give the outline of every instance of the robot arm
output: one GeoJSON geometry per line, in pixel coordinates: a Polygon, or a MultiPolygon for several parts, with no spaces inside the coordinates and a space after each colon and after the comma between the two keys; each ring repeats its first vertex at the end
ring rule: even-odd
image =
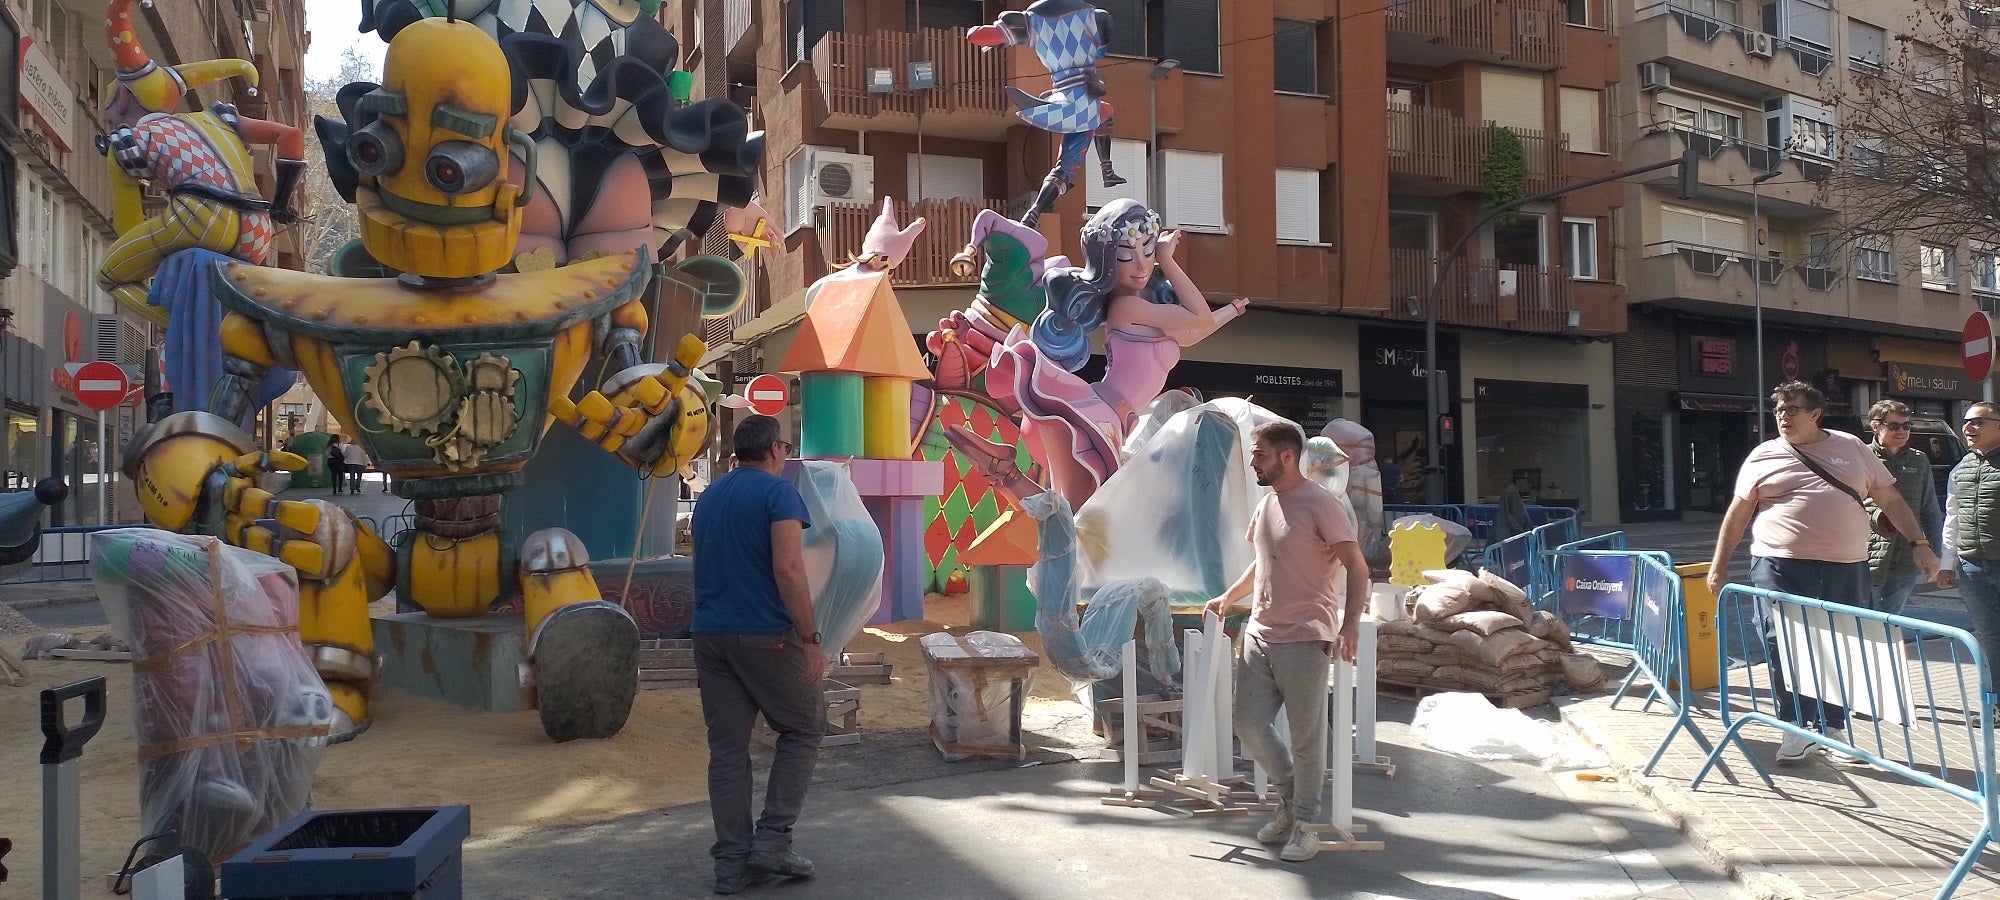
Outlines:
{"type": "Polygon", "coordinates": [[[615,314],[606,349],[610,366],[617,370],[602,386],[571,405],[565,398],[551,405],[558,418],[577,428],[579,432],[641,471],[658,474],[682,471],[707,443],[707,398],[689,381],[707,346],[693,334],[683,335],[669,363],[639,363],[638,342],[645,329],[644,314],[634,302],[615,314]]]}

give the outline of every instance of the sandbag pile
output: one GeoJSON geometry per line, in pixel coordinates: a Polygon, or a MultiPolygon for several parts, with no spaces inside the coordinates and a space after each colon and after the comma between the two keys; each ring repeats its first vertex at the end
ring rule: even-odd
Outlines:
{"type": "Polygon", "coordinates": [[[1605,677],[1598,663],[1588,655],[1576,653],[1562,620],[1549,612],[1533,610],[1525,591],[1496,574],[1452,569],[1423,572],[1430,583],[1412,590],[1405,599],[1408,620],[1381,622],[1377,631],[1377,674],[1380,681],[1436,690],[1477,692],[1511,708],[1538,705],[1564,686],[1581,692],[1601,687],[1605,677]]]}

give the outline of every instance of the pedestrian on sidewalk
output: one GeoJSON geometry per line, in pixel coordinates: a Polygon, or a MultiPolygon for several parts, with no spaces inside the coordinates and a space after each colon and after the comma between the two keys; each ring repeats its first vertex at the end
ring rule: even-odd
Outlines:
{"type": "Polygon", "coordinates": [[[358,495],[361,491],[361,487],[364,473],[371,465],[371,461],[365,451],[358,442],[349,442],[343,445],[342,452],[346,471],[350,480],[350,491],[358,495]]]}
{"type": "Polygon", "coordinates": [[[1327,723],[1330,654],[1350,662],[1355,659],[1361,610],[1369,593],[1369,570],[1348,515],[1336,496],[1303,475],[1299,462],[1304,450],[1303,432],[1289,421],[1263,425],[1254,431],[1250,463],[1259,484],[1273,488],[1254,512],[1247,535],[1256,550],[1250,567],[1222,594],[1208,601],[1207,610],[1220,616],[1237,600],[1254,594],[1251,616],[1244,627],[1234,703],[1236,732],[1250,756],[1267,771],[1279,799],[1276,817],[1256,834],[1260,843],[1285,843],[1279,858],[1295,863],[1312,859],[1318,852],[1318,835],[1306,827],[1319,820],[1327,723]],[[1345,610],[1337,608],[1334,589],[1336,575],[1344,570],[1346,581],[1345,610]],[[1290,742],[1279,739],[1275,721],[1281,704],[1286,712],[1290,742]]]}
{"type": "MultiPolygon", "coordinates": [[[[1734,497],[1725,514],[1707,576],[1707,588],[1718,593],[1727,580],[1728,565],[1746,528],[1752,526],[1752,584],[1759,588],[1859,607],[1870,607],[1873,593],[1868,564],[1868,541],[1872,523],[1862,498],[1872,499],[1901,534],[1923,533],[1884,462],[1855,436],[1820,428],[1826,399],[1818,389],[1794,380],[1776,386],[1770,397],[1779,435],[1754,447],[1738,472],[1734,497]]],[[[1789,692],[1779,659],[1775,624],[1769,610],[1760,605],[1759,617],[1778,717],[1843,744],[1847,743],[1847,709],[1842,705],[1789,692]]],[[[1825,746],[1802,735],[1787,733],[1776,755],[1780,764],[1795,764],[1825,746]]],[[[1913,540],[1915,565],[1923,581],[1936,577],[1939,562],[1927,539],[1913,540]]],[[[1854,762],[1857,758],[1838,751],[1835,759],[1854,762]]]]}
{"type": "MultiPolygon", "coordinates": [[[[1900,614],[1916,585],[1923,580],[1915,563],[1915,542],[1921,538],[1934,548],[1945,546],[1942,537],[1943,516],[1928,455],[1911,445],[1913,410],[1901,401],[1883,400],[1870,407],[1867,421],[1876,438],[1870,447],[1896,480],[1896,490],[1915,513],[1923,529],[1915,536],[1898,532],[1889,537],[1871,529],[1869,544],[1869,561],[1875,593],[1873,607],[1882,612],[1900,614]]],[[[1871,518],[1879,517],[1879,508],[1869,502],[1871,518]]]]}
{"type": "Polygon", "coordinates": [[[808,589],[802,553],[802,533],[811,520],[798,490],[782,476],[792,443],[781,438],[777,419],[751,415],[736,426],[733,441],[738,466],[712,483],[696,504],[692,524],[695,556],[709,562],[696,566],[693,635],[698,687],[709,741],[709,792],[716,839],[710,851],[715,865],[715,894],[733,894],[781,876],[810,878],[815,866],[792,849],[792,830],[801,812],[825,727],[824,660],[808,589]],[[753,721],[760,714],[778,736],[763,811],[752,825],[753,778],[749,746],[753,721]]]}
{"type": "Polygon", "coordinates": [[[2000,407],[1988,402],[1973,403],[1964,414],[1962,428],[1968,450],[1951,471],[1948,481],[1944,551],[1945,571],[1940,575],[1941,586],[1956,586],[1972,620],[1973,631],[1989,667],[2000,666],[2000,407]]]}
{"type": "Polygon", "coordinates": [[[346,466],[342,435],[335,434],[327,446],[325,460],[327,469],[332,478],[335,495],[343,493],[346,485],[346,466]]]}

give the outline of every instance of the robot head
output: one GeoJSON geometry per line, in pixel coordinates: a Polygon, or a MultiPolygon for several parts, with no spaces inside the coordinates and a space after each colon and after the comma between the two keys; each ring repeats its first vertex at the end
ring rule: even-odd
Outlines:
{"type": "Polygon", "coordinates": [[[238,59],[207,60],[165,68],[152,61],[137,39],[130,15],[131,0],[112,0],[106,9],[106,40],[117,61],[117,78],[107,93],[111,98],[105,109],[109,126],[132,125],[148,114],[174,112],[187,90],[200,88],[225,78],[239,76],[247,79],[253,91],[258,83],[258,73],[250,62],[238,59]]]}
{"type": "Polygon", "coordinates": [[[360,177],[357,195],[363,244],[374,258],[395,269],[433,279],[470,278],[495,271],[511,259],[527,194],[506,179],[508,143],[521,147],[527,184],[533,184],[533,144],[506,123],[511,110],[511,84],[506,59],[493,39],[471,24],[427,17],[399,30],[385,58],[383,84],[358,98],[346,155],[360,177]]]}

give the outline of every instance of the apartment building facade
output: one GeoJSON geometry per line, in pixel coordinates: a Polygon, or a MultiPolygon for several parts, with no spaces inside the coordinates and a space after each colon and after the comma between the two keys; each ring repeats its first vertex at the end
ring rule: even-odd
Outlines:
{"type": "MultiPolygon", "coordinates": [[[[1247,296],[1251,312],[1191,349],[1171,382],[1212,396],[1247,395],[1313,429],[1336,416],[1364,422],[1404,467],[1403,496],[1422,498],[1426,436],[1426,302],[1437,261],[1478,217],[1490,168],[1514,179],[1524,195],[1618,169],[1607,104],[1624,67],[1601,0],[1516,0],[1482,5],[1420,0],[1384,6],[1366,0],[1102,0],[1115,25],[1110,54],[1100,65],[1116,109],[1112,158],[1127,185],[1105,189],[1094,161],[1039,226],[1060,252],[1076,253],[1076,230],[1096,207],[1118,196],[1145,201],[1189,236],[1182,256],[1192,278],[1214,303],[1247,296]],[[1496,144],[1519,143],[1519,157],[1493,152],[1496,144]]],[[[754,296],[732,320],[709,324],[714,357],[740,377],[780,360],[803,311],[803,289],[853,253],[884,195],[931,224],[895,281],[914,336],[971,299],[973,285],[947,268],[980,208],[1021,213],[1053,160],[1054,138],[1018,122],[1000,89],[1044,90],[1048,77],[1025,47],[982,53],[963,33],[1023,4],[968,0],[685,0],[663,10],[702,86],[742,102],[767,136],[761,198],[783,225],[783,251],[747,262],[754,296]]],[[[1614,237],[1627,194],[1612,185],[1562,195],[1478,236],[1452,270],[1436,308],[1439,379],[1458,439],[1442,455],[1451,500],[1480,500],[1515,482],[1608,521],[1616,499],[1609,338],[1625,330],[1626,304],[1614,237]]]]}
{"type": "Polygon", "coordinates": [[[1868,166],[1872,142],[1841,126],[1859,79],[1882,79],[1913,31],[1921,38],[1920,5],[1888,0],[1665,0],[1617,8],[1625,68],[1613,118],[1626,123],[1621,150],[1627,164],[1641,164],[1696,147],[1704,157],[1700,197],[1676,200],[1671,177],[1629,187],[1620,238],[1632,307],[1627,332],[1617,339],[1616,383],[1621,521],[1682,517],[1687,510],[1720,511],[1729,504],[1738,463],[1768,427],[1764,396],[1777,381],[1803,379],[1825,390],[1835,415],[1860,415],[1876,400],[1893,397],[1950,422],[1982,389],[1960,370],[1958,332],[1967,315],[2000,297],[1993,252],[1964,241],[1922,240],[1908,233],[1847,241],[1828,181],[1839,167],[1868,166]]]}
{"type": "MultiPolygon", "coordinates": [[[[71,499],[53,516],[58,524],[93,524],[98,518],[96,472],[101,455],[112,474],[111,521],[130,521],[138,515],[136,505],[117,491],[117,453],[140,419],[132,403],[110,411],[105,447],[97,443],[97,414],[81,406],[70,392],[57,387],[55,372],[67,363],[100,359],[119,363],[136,377],[158,335],[145,321],[122,311],[96,285],[96,272],[113,240],[110,185],[104,158],[94,146],[104,127],[100,111],[117,69],[104,38],[105,5],[77,0],[0,0],[0,14],[22,47],[16,85],[0,108],[5,151],[15,160],[8,198],[17,232],[17,265],[0,289],[0,401],[7,422],[1,466],[8,488],[24,487],[47,475],[62,475],[72,484],[71,499]]],[[[302,61],[306,38],[302,0],[194,0],[133,7],[133,20],[143,46],[162,66],[215,58],[248,58],[258,67],[262,87],[253,93],[237,78],[188,93],[183,108],[197,109],[218,101],[232,102],[247,116],[303,124],[302,61]]],[[[273,240],[274,264],[295,268],[302,264],[293,229],[281,227],[273,240]]],[[[268,196],[275,182],[275,157],[265,149],[254,154],[258,185],[268,196]]],[[[148,213],[164,203],[164,195],[148,199],[148,213]]]]}

